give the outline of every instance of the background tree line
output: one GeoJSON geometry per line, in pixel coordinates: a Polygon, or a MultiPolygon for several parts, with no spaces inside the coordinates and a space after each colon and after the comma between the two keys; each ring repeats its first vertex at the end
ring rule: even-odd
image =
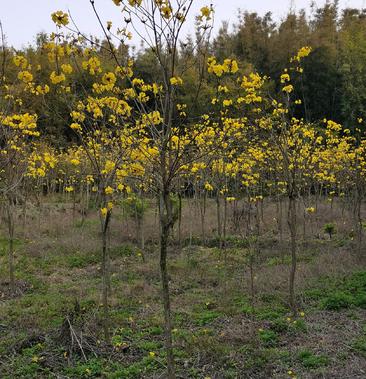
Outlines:
{"type": "MultiPolygon", "coordinates": [[[[315,122],[324,118],[331,119],[354,131],[366,118],[366,9],[340,9],[338,1],[328,1],[322,8],[312,5],[310,13],[303,10],[297,13],[290,10],[282,20],[276,21],[270,12],[262,15],[240,10],[237,22],[233,26],[224,21],[216,36],[212,38],[210,44],[201,41],[202,30],[197,25],[194,37],[190,34],[180,46],[178,59],[191,62],[185,69],[184,84],[180,90],[180,95],[191,111],[188,116],[192,121],[208,107],[204,99],[215,91],[216,82],[197,80],[202,75],[207,75],[206,62],[202,57],[214,56],[219,60],[229,57],[237,60],[245,72],[256,71],[262,75],[269,75],[271,79],[278,77],[293,55],[303,46],[312,46],[313,52],[305,64],[304,73],[301,77],[301,83],[296,83],[297,95],[302,101],[302,106],[296,109],[296,116],[310,122],[315,122]]],[[[40,97],[38,102],[30,95],[29,104],[22,104],[31,111],[44,115],[38,122],[41,132],[46,135],[50,143],[63,147],[75,137],[68,127],[70,119],[69,112],[56,96],[46,106],[40,97]]],[[[120,57],[134,58],[134,71],[136,76],[148,81],[158,80],[160,75],[154,53],[142,44],[138,50],[122,43],[116,49],[120,57]]],[[[44,34],[39,34],[36,38],[36,43],[17,52],[39,63],[40,69],[45,78],[49,76],[51,69],[44,46],[48,37],[44,34]]],[[[108,67],[113,60],[106,46],[107,42],[94,39],[95,45],[99,51],[103,66],[108,67]]],[[[80,91],[91,91],[91,84],[81,70],[74,73],[74,82],[80,85],[80,91]]],[[[15,52],[13,48],[9,47],[6,59],[10,66],[5,68],[6,74],[12,76],[11,60],[15,52]]],[[[280,90],[274,82],[267,90],[273,95],[280,90]]]]}

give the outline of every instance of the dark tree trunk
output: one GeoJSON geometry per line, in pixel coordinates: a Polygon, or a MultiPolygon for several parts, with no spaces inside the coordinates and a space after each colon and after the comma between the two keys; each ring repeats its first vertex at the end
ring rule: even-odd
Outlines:
{"type": "Polygon", "coordinates": [[[9,274],[9,280],[11,293],[15,294],[15,278],[14,255],[14,226],[15,228],[14,221],[14,208],[13,201],[11,198],[8,200],[7,213],[8,235],[8,252],[9,274]]]}
{"type": "Polygon", "coordinates": [[[103,319],[102,321],[103,325],[104,337],[106,342],[110,343],[110,329],[109,304],[110,280],[110,264],[109,260],[108,239],[108,234],[111,212],[108,210],[104,220],[103,218],[101,222],[102,230],[102,293],[103,315],[103,319]]]}
{"type": "Polygon", "coordinates": [[[296,315],[297,311],[296,309],[295,292],[295,280],[297,264],[297,240],[296,242],[297,234],[297,229],[296,224],[297,220],[296,213],[296,199],[294,195],[290,193],[289,197],[288,212],[288,224],[290,232],[290,239],[291,261],[291,265],[289,285],[289,301],[291,309],[293,314],[296,315]]]}
{"type": "Polygon", "coordinates": [[[169,191],[165,191],[161,196],[160,207],[160,222],[161,226],[160,241],[160,267],[162,286],[162,292],[165,328],[165,345],[167,356],[167,374],[168,379],[175,379],[175,374],[173,350],[172,335],[171,307],[170,302],[169,279],[167,264],[167,249],[170,230],[173,226],[172,207],[169,191]]]}

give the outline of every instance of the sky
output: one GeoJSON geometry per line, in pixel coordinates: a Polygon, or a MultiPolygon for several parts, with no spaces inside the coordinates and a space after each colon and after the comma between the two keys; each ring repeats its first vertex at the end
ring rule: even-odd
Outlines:
{"type": "MultiPolygon", "coordinates": [[[[42,31],[48,32],[56,31],[49,14],[57,10],[70,11],[73,18],[81,31],[91,35],[101,36],[101,32],[88,0],[0,0],[0,18],[8,44],[18,49],[30,43],[34,43],[36,34],[42,31]]],[[[275,19],[281,19],[286,15],[290,7],[291,0],[194,0],[194,8],[191,14],[196,14],[201,7],[212,3],[215,8],[215,30],[219,28],[224,19],[231,24],[237,22],[238,9],[254,11],[262,15],[271,10],[275,19]]],[[[111,20],[116,27],[121,15],[118,7],[115,6],[112,0],[95,0],[95,5],[104,23],[111,20]]],[[[361,8],[366,7],[366,0],[340,0],[340,6],[361,8]]],[[[304,8],[309,9],[310,0],[292,0],[296,11],[304,8]]],[[[326,0],[316,0],[315,3],[319,6],[323,6],[326,0]]],[[[186,31],[192,28],[193,22],[187,21],[186,31]]],[[[139,41],[133,40],[137,46],[139,41]]]]}

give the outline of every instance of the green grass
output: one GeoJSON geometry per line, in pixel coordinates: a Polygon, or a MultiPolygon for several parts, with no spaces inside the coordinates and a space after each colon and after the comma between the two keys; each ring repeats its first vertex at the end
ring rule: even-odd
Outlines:
{"type": "Polygon", "coordinates": [[[361,355],[366,358],[366,334],[356,339],[352,342],[351,346],[353,350],[361,355]]]}
{"type": "Polygon", "coordinates": [[[321,367],[327,366],[329,364],[329,360],[328,356],[315,354],[308,350],[303,350],[298,353],[297,357],[302,366],[309,369],[315,369],[321,367]]]}
{"type": "Polygon", "coordinates": [[[355,273],[347,277],[329,278],[320,279],[318,285],[305,291],[304,292],[304,296],[308,301],[315,302],[321,309],[330,310],[339,310],[353,307],[357,307],[366,309],[366,271],[355,273]]]}
{"type": "Polygon", "coordinates": [[[95,253],[85,254],[78,251],[71,255],[66,258],[66,266],[72,269],[75,268],[82,268],[86,267],[90,265],[97,264],[100,262],[100,257],[95,253]]]}
{"type": "MultiPolygon", "coordinates": [[[[0,323],[6,326],[0,330],[0,361],[5,362],[0,369],[0,378],[49,378],[56,374],[69,378],[121,378],[164,377],[166,362],[164,347],[164,321],[161,304],[158,254],[153,246],[148,246],[145,263],[137,255],[138,249],[131,243],[116,242],[111,249],[112,289],[110,304],[112,343],[108,348],[102,344],[97,357],[89,350],[86,363],[76,352],[69,360],[62,355],[67,347],[56,339],[66,315],[73,315],[76,300],[80,306],[80,313],[73,318],[75,329],[83,331],[83,338],[102,341],[100,295],[101,284],[99,247],[92,245],[89,251],[80,247],[80,243],[61,239],[47,243],[32,255],[27,253],[27,241],[18,241],[17,278],[25,280],[29,285],[29,290],[20,297],[4,301],[0,305],[0,323]],[[44,343],[16,350],[17,343],[27,340],[32,333],[45,338],[44,343]]],[[[218,240],[214,237],[208,243],[214,247],[196,247],[187,252],[169,252],[169,269],[171,288],[174,351],[179,376],[200,379],[205,377],[236,378],[242,375],[257,377],[261,375],[269,377],[273,369],[285,378],[288,367],[295,367],[299,378],[315,370],[326,369],[334,363],[334,357],[315,353],[305,343],[314,331],[314,323],[309,316],[324,309],[336,317],[338,310],[346,309],[356,324],[362,322],[362,310],[365,306],[366,272],[315,279],[311,288],[297,288],[298,301],[306,317],[290,317],[286,290],[261,290],[259,279],[255,284],[257,294],[253,305],[247,291],[248,279],[246,260],[248,240],[229,236],[225,259],[217,246],[218,240]]],[[[345,365],[350,351],[364,356],[366,345],[365,336],[361,333],[358,338],[350,339],[343,350],[337,352],[337,356],[344,356],[345,365]]],[[[264,254],[256,262],[256,274],[261,280],[262,270],[276,270],[281,259],[264,254]]],[[[302,251],[301,264],[314,264],[308,257],[317,257],[320,252],[311,245],[302,251]]],[[[93,235],[96,223],[88,219],[81,230],[70,225],[70,230],[93,235]]],[[[0,241],[1,260],[6,262],[6,238],[0,241]]],[[[269,249],[273,240],[263,238],[258,243],[269,249]]],[[[277,278],[268,276],[268,280],[275,282],[277,278]]],[[[0,274],[6,271],[2,265],[0,274]]]]}
{"type": "Polygon", "coordinates": [[[220,313],[216,311],[205,310],[200,313],[196,313],[193,317],[194,317],[194,322],[199,326],[203,326],[207,325],[211,323],[215,320],[221,316],[221,314],[220,313]]]}
{"type": "Polygon", "coordinates": [[[278,335],[275,331],[271,330],[259,330],[259,338],[261,342],[262,342],[264,346],[274,346],[277,344],[278,340],[278,335]]]}

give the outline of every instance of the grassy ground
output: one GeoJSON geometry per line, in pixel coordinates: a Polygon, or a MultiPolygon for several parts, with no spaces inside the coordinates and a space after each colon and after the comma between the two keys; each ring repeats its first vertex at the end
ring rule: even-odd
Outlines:
{"type": "MultiPolygon", "coordinates": [[[[247,239],[231,235],[225,253],[215,247],[216,241],[211,234],[203,247],[197,232],[191,246],[170,248],[170,266],[172,303],[174,318],[174,342],[179,378],[366,378],[366,269],[364,261],[352,253],[352,237],[339,233],[331,240],[310,235],[300,243],[297,286],[298,318],[291,317],[287,302],[289,259],[286,239],[281,243],[270,231],[272,226],[268,224],[259,242],[260,250],[254,265],[254,299],[251,298],[247,239]]],[[[16,243],[17,296],[10,295],[6,282],[6,238],[0,240],[0,333],[0,378],[164,378],[165,362],[157,248],[150,230],[154,230],[154,215],[152,210],[146,227],[147,245],[144,261],[139,249],[133,244],[134,231],[132,221],[127,222],[120,213],[116,215],[111,232],[112,279],[111,310],[113,337],[111,346],[104,343],[101,333],[99,225],[95,214],[90,214],[83,225],[71,219],[72,210],[65,204],[45,206],[40,226],[36,214],[30,212],[25,233],[16,243]]]]}

